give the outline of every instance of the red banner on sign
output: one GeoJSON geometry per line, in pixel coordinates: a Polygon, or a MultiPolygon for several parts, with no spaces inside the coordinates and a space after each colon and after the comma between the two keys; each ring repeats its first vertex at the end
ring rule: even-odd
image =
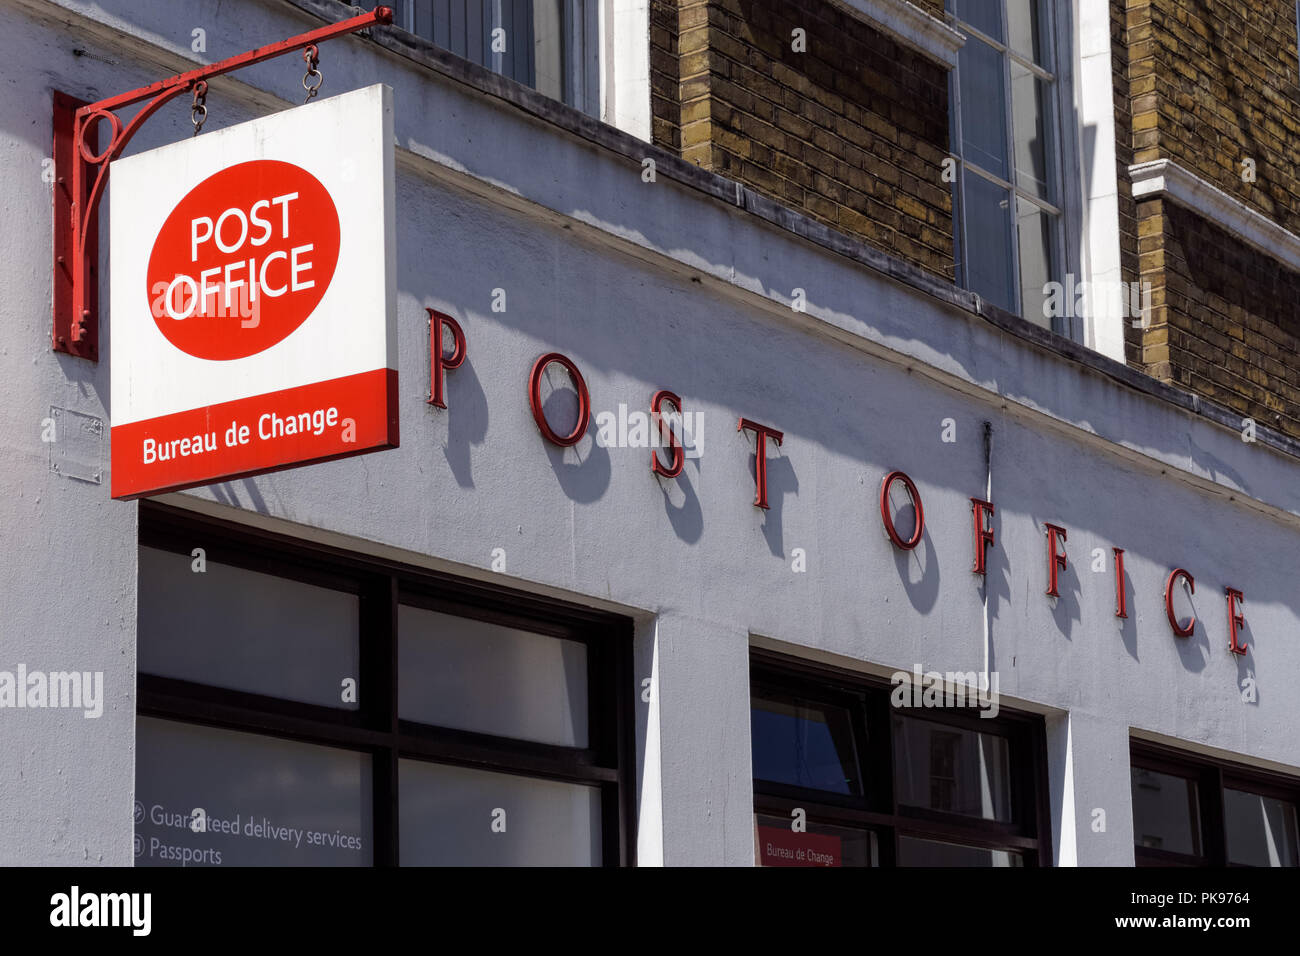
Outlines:
{"type": "Polygon", "coordinates": [[[841,838],[831,835],[793,832],[789,829],[759,826],[757,830],[759,865],[765,866],[805,867],[812,866],[841,866],[843,862],[841,838]]]}
{"type": "Polygon", "coordinates": [[[346,457],[399,445],[396,369],[375,370],[113,427],[111,433],[112,497],[127,499],[208,484],[215,480],[226,481],[289,467],[346,457]]]}

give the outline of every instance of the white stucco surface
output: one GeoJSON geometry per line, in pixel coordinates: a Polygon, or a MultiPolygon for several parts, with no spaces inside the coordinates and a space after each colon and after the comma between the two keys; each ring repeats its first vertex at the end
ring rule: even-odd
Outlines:
{"type": "MultiPolygon", "coordinates": [[[[167,500],[231,518],[623,612],[636,619],[638,846],[641,862],[712,864],[753,862],[747,649],[754,642],[880,674],[896,669],[980,670],[985,652],[980,578],[972,573],[971,498],[985,491],[983,422],[992,422],[996,545],[989,557],[990,666],[998,671],[1004,704],[1047,714],[1055,858],[1086,865],[1133,862],[1127,743],[1133,729],[1273,766],[1300,767],[1293,679],[1300,670],[1300,595],[1294,583],[1300,542],[1300,462],[1047,350],[662,176],[643,183],[640,165],[552,128],[507,104],[352,40],[322,48],[327,94],[379,81],[393,86],[398,146],[397,250],[401,449],[200,490],[167,500]],[[647,408],[652,392],[668,387],[704,419],[704,450],[675,482],[654,477],[645,448],[599,448],[592,432],[573,450],[548,446],[533,423],[524,388],[533,360],[552,349],[572,357],[587,380],[594,412],[647,408]],[[898,552],[883,535],[876,499],[883,474],[906,470],[924,497],[926,533],[915,553],[898,552]],[[430,407],[426,306],[452,314],[468,336],[468,359],[447,377],[447,410],[430,407]],[[1177,641],[1164,618],[1162,585],[1176,565],[1196,575],[1196,635],[1177,641]],[[735,428],[740,415],[784,431],[784,445],[769,450],[770,511],[753,507],[752,436],[735,428]],[[1060,601],[1048,602],[1045,521],[1068,528],[1060,601]],[[1225,585],[1244,591],[1249,656],[1229,654],[1225,585]],[[1114,616],[1110,548],[1126,548],[1130,617],[1121,628],[1114,616]],[[506,549],[508,573],[490,571],[493,549],[506,549]],[[1252,674],[1259,698],[1244,703],[1238,685],[1252,674]],[[807,312],[788,307],[794,288],[806,290],[807,312]],[[794,548],[807,552],[807,573],[792,572],[794,548]],[[1092,832],[1093,809],[1106,810],[1107,831],[1092,832]],[[1104,574],[1089,570],[1096,548],[1108,557],[1104,574]],[[494,289],[505,289],[506,311],[493,312],[494,289]],[[945,418],[954,421],[956,442],[941,441],[945,418]]],[[[109,501],[107,476],[97,485],[52,474],[40,424],[53,405],[108,419],[111,317],[97,366],[50,351],[50,187],[40,175],[50,148],[50,88],[92,98],[143,84],[175,68],[194,27],[205,27],[209,60],[306,29],[310,22],[283,4],[105,0],[44,5],[72,28],[33,15],[27,1],[3,0],[0,166],[4,216],[0,262],[6,298],[0,372],[9,396],[0,408],[3,615],[0,665],[105,671],[107,707],[98,721],[58,712],[0,712],[0,862],[130,864],[133,775],[137,505],[109,501]]],[[[210,124],[235,122],[299,99],[297,62],[258,66],[209,94],[210,124]]],[[[189,134],[188,107],[178,101],[151,121],[132,151],[189,134]]]]}

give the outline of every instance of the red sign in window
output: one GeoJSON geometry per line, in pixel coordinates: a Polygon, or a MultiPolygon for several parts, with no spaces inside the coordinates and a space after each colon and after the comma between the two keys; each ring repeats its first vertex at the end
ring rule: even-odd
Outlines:
{"type": "Polygon", "coordinates": [[[805,867],[810,866],[842,866],[842,843],[839,837],[828,835],[793,831],[783,828],[759,826],[757,832],[759,865],[766,866],[805,867]]]}

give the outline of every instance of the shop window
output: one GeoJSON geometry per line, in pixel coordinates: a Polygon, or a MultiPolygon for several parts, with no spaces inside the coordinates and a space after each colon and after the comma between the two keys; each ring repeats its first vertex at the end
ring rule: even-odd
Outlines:
{"type": "Polygon", "coordinates": [[[372,760],[367,753],[142,716],[137,721],[137,759],[136,864],[141,866],[196,865],[233,866],[369,866],[373,861],[372,760]],[[195,810],[203,811],[201,822],[196,820],[195,810]]]}
{"type": "Polygon", "coordinates": [[[350,580],[326,574],[308,575],[298,579],[223,562],[216,553],[175,553],[143,545],[139,551],[138,630],[149,638],[138,643],[138,668],[143,673],[352,711],[358,704],[341,698],[340,675],[356,675],[359,665],[360,598],[350,580]]]}
{"type": "Polygon", "coordinates": [[[1006,737],[971,729],[945,726],[907,716],[895,715],[893,721],[898,797],[903,804],[988,819],[1007,821],[1011,819],[1009,745],[1006,737]]]}
{"type": "Polygon", "coordinates": [[[1079,338],[1069,316],[1044,316],[1048,282],[1061,282],[1066,258],[1059,112],[1062,99],[1054,5],[1044,0],[946,0],[952,25],[967,37],[950,78],[950,142],[956,169],[954,196],[956,251],[959,283],[993,303],[1062,334],[1079,338]]]}
{"type": "Polygon", "coordinates": [[[140,865],[616,865],[631,861],[631,630],[627,620],[257,532],[148,503],[141,507],[139,574],[139,695],[136,756],[136,862],[140,865]]]}
{"type": "Polygon", "coordinates": [[[861,785],[852,726],[853,722],[848,708],[790,697],[784,699],[755,697],[752,703],[754,773],[756,777],[800,787],[847,794],[861,794],[861,785]]]}
{"type": "Polygon", "coordinates": [[[1196,866],[1300,866],[1300,841],[1297,836],[1297,808],[1300,804],[1300,779],[1182,752],[1141,741],[1132,742],[1131,764],[1135,857],[1137,865],[1196,866]]]}
{"type": "Polygon", "coordinates": [[[399,715],[403,720],[569,747],[588,746],[588,664],[585,644],[484,621],[465,618],[402,604],[398,609],[399,715]]]}
{"type": "Polygon", "coordinates": [[[915,866],[1042,866],[1051,861],[1043,835],[1048,832],[1042,718],[1014,713],[1003,706],[996,718],[981,718],[977,709],[893,707],[890,683],[818,667],[766,652],[754,652],[751,669],[751,730],[755,800],[755,852],[758,865],[915,866]]]}
{"type": "Polygon", "coordinates": [[[531,87],[552,98],[596,116],[599,105],[598,50],[598,0],[397,0],[389,5],[394,8],[394,24],[457,55],[531,87]]]}

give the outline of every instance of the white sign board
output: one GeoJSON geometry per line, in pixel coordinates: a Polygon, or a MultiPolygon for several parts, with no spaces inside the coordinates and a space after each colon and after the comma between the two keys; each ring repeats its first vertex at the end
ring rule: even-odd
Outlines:
{"type": "Polygon", "coordinates": [[[398,446],[393,135],[391,89],[376,85],[115,161],[111,167],[111,450],[113,498],[132,498],[398,446]]]}

